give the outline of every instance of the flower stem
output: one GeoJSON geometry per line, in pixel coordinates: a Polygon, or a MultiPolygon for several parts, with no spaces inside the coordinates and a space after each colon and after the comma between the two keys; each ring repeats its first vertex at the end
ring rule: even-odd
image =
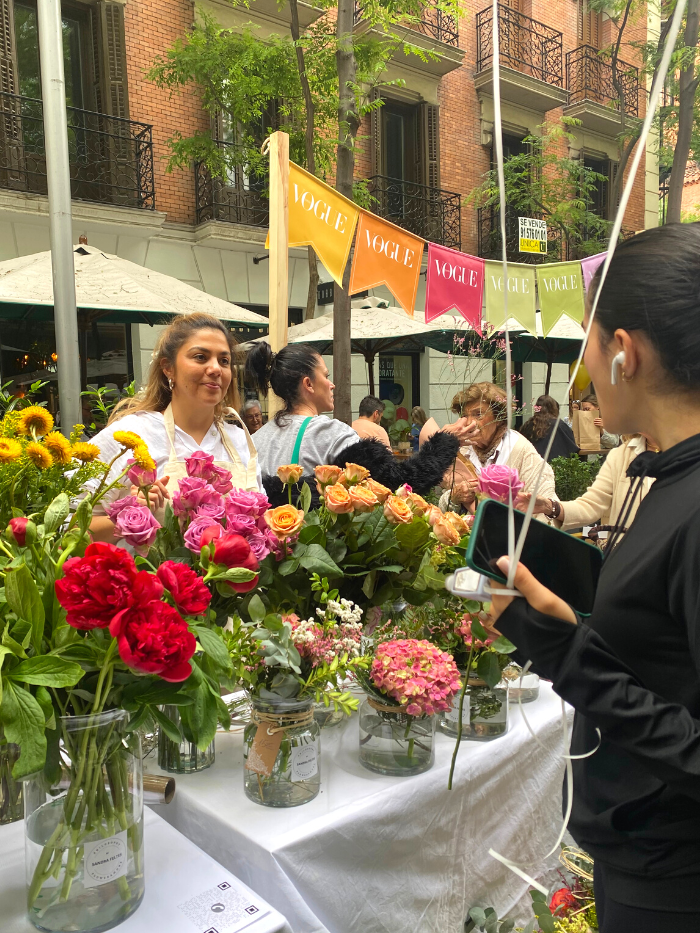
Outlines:
{"type": "Polygon", "coordinates": [[[463,722],[462,722],[464,698],[468,685],[474,650],[474,638],[472,638],[468,660],[463,684],[460,693],[457,733],[450,769],[448,781],[448,789],[451,790],[457,757],[461,741],[463,722]]]}

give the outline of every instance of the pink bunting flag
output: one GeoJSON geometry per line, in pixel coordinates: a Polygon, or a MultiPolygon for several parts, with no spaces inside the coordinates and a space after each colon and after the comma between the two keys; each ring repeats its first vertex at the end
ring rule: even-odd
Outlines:
{"type": "Polygon", "coordinates": [[[447,312],[457,310],[471,326],[481,334],[482,330],[482,306],[485,264],[483,260],[443,246],[429,243],[426,294],[425,321],[429,322],[447,312]]]}
{"type": "Polygon", "coordinates": [[[603,262],[607,252],[603,252],[592,256],[584,258],[581,262],[581,267],[583,275],[584,285],[584,290],[587,291],[591,281],[598,268],[603,262]]]}

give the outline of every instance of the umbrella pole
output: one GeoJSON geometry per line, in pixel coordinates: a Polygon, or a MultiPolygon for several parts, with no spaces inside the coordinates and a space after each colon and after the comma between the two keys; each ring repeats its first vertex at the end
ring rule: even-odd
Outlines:
{"type": "MultiPolygon", "coordinates": [[[[288,240],[289,148],[289,136],[277,130],[269,138],[270,177],[269,196],[269,340],[273,351],[277,352],[288,343],[288,240]]],[[[281,401],[271,389],[268,396],[268,418],[281,408],[281,401]]]]}
{"type": "Polygon", "coordinates": [[[369,395],[374,396],[375,394],[374,371],[374,366],[375,354],[365,354],[365,358],[368,368],[369,395]]]}
{"type": "Polygon", "coordinates": [[[72,426],[81,421],[80,366],[74,267],[68,138],[63,53],[63,36],[60,0],[38,0],[37,5],[49,211],[51,253],[54,299],[54,314],[58,371],[59,400],[62,432],[69,436],[72,426]]]}

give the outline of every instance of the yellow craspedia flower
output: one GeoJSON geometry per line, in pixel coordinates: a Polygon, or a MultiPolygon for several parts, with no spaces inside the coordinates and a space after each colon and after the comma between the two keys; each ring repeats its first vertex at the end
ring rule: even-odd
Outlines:
{"type": "Polygon", "coordinates": [[[43,445],[50,453],[55,463],[64,464],[71,463],[71,444],[64,435],[57,431],[53,431],[43,438],[43,445]]]}
{"type": "Polygon", "coordinates": [[[37,405],[33,405],[21,410],[17,425],[17,429],[18,433],[24,435],[35,434],[40,436],[45,435],[52,431],[54,424],[54,420],[51,414],[43,407],[37,405]]]}
{"type": "Polygon", "coordinates": [[[141,437],[134,432],[126,431],[116,431],[113,435],[115,442],[126,448],[134,450],[138,445],[145,446],[141,437]]]}
{"type": "Polygon", "coordinates": [[[0,438],[0,463],[8,463],[16,460],[22,455],[22,446],[18,441],[11,438],[0,438]]]}
{"type": "Polygon", "coordinates": [[[144,443],[140,443],[132,450],[133,458],[137,465],[146,470],[156,470],[156,464],[150,454],[147,447],[144,443]]]}
{"type": "Polygon", "coordinates": [[[72,445],[71,450],[72,457],[85,463],[92,462],[98,458],[100,454],[100,450],[96,445],[86,442],[77,442],[72,445]]]}
{"type": "Polygon", "coordinates": [[[43,470],[53,466],[53,458],[47,449],[40,443],[32,441],[25,447],[25,453],[28,458],[34,465],[43,470]]]}

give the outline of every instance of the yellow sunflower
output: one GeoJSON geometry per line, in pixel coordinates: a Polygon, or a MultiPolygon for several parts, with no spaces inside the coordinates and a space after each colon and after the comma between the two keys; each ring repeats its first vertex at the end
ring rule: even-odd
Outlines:
{"type": "Polygon", "coordinates": [[[33,441],[26,445],[25,454],[32,463],[40,469],[44,470],[52,466],[53,460],[48,450],[40,443],[33,441]]]}
{"type": "Polygon", "coordinates": [[[15,461],[22,455],[22,445],[16,440],[9,438],[0,438],[0,463],[6,463],[15,461]]]}
{"type": "Polygon", "coordinates": [[[100,450],[96,445],[86,442],[77,442],[72,445],[71,450],[72,457],[85,463],[92,462],[98,458],[100,454],[100,450]]]}
{"type": "Polygon", "coordinates": [[[33,405],[21,410],[17,426],[18,433],[24,435],[35,434],[40,436],[45,435],[52,431],[54,424],[54,420],[51,414],[43,407],[37,405],[33,405]]]}
{"type": "Polygon", "coordinates": [[[144,444],[142,438],[134,432],[126,431],[116,431],[113,435],[114,440],[123,447],[134,450],[138,446],[144,444]]]}
{"type": "Polygon", "coordinates": [[[71,463],[71,444],[65,436],[56,430],[43,437],[43,443],[45,447],[50,453],[55,463],[66,464],[71,463]]]}
{"type": "Polygon", "coordinates": [[[134,447],[132,452],[133,458],[137,465],[146,470],[156,470],[156,464],[151,455],[146,445],[142,442],[134,447]]]}

